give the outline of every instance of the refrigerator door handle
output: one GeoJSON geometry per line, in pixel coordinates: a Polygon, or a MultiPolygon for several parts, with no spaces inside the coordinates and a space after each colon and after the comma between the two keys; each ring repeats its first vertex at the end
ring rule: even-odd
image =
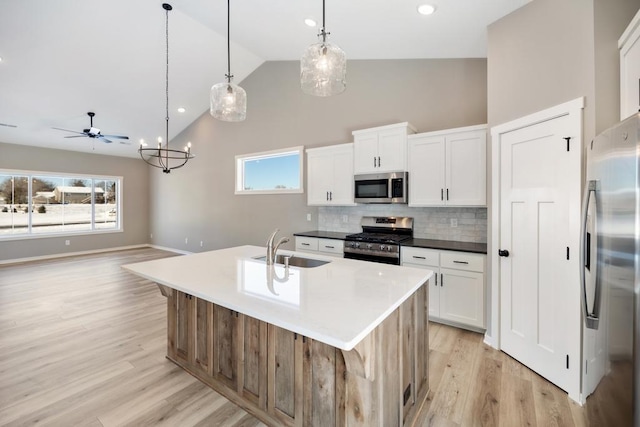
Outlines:
{"type": "MultiPolygon", "coordinates": [[[[595,284],[593,311],[589,312],[587,297],[585,272],[587,256],[586,252],[591,250],[590,245],[587,245],[587,223],[588,209],[591,195],[593,194],[597,203],[596,191],[600,188],[597,180],[590,180],[585,187],[583,200],[581,224],[580,255],[580,276],[582,291],[582,310],[587,328],[597,330],[599,326],[600,308],[600,284],[598,272],[597,260],[591,260],[590,264],[594,264],[596,269],[595,284]]],[[[589,243],[592,244],[592,239],[589,239],[589,243]]],[[[596,205],[596,216],[598,210],[596,205]]],[[[596,250],[596,259],[598,254],[596,250]]]]}

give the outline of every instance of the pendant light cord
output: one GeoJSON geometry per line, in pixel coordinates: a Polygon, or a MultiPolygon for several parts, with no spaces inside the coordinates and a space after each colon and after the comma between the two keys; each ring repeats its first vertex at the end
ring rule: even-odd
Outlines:
{"type": "Polygon", "coordinates": [[[165,116],[166,123],[166,145],[167,149],[166,154],[166,165],[168,168],[168,164],[169,132],[169,114],[168,110],[169,100],[169,27],[169,18],[168,20],[169,9],[166,9],[166,71],[165,75],[166,81],[165,89],[166,101],[166,118],[165,116]]]}
{"type": "Polygon", "coordinates": [[[326,33],[325,13],[325,0],[323,0],[322,5],[322,26],[321,31],[319,35],[321,35],[323,43],[327,42],[326,41],[326,37],[331,33],[326,33]]]}
{"type": "Polygon", "coordinates": [[[231,76],[230,65],[230,0],[227,0],[227,50],[228,68],[228,72],[226,76],[229,83],[230,83],[233,76],[232,74],[231,76]]]}

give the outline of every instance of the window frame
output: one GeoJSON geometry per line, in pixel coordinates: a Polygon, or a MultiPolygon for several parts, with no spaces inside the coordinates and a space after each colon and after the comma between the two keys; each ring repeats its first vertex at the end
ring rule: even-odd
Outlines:
{"type": "Polygon", "coordinates": [[[235,171],[234,194],[239,195],[277,194],[300,194],[304,193],[304,146],[296,146],[287,148],[254,153],[244,154],[235,156],[235,171]],[[298,154],[299,174],[298,178],[299,182],[299,188],[291,189],[246,190],[244,188],[245,171],[244,164],[245,162],[259,159],[275,157],[281,157],[289,154],[298,154]]]}
{"type": "Polygon", "coordinates": [[[50,179],[65,178],[77,178],[90,181],[91,185],[91,198],[92,196],[90,230],[68,230],[45,232],[33,232],[33,220],[32,215],[37,208],[28,209],[27,226],[25,233],[8,234],[6,235],[0,234],[0,242],[6,241],[35,239],[70,236],[116,233],[124,233],[123,217],[122,213],[124,204],[123,197],[123,186],[124,180],[123,176],[98,175],[79,173],[73,173],[42,171],[7,169],[0,169],[0,175],[27,177],[28,199],[26,205],[31,207],[42,204],[33,201],[33,179],[52,178],[50,179]],[[116,185],[115,196],[116,194],[116,206],[115,227],[111,228],[99,228],[95,225],[102,223],[96,220],[96,195],[95,190],[97,181],[114,181],[116,185]]]}

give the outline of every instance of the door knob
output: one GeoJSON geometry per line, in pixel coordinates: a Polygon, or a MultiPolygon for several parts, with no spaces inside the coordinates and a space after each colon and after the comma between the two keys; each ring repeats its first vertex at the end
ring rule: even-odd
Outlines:
{"type": "Polygon", "coordinates": [[[509,251],[507,250],[503,250],[499,249],[498,251],[498,255],[501,257],[509,257],[509,251]]]}

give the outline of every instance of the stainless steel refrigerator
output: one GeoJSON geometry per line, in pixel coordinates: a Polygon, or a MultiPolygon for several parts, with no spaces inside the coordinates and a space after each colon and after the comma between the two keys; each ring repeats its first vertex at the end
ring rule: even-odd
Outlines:
{"type": "Polygon", "coordinates": [[[640,350],[640,291],[640,113],[632,116],[597,136],[586,148],[586,178],[582,212],[583,242],[581,253],[581,268],[583,324],[582,392],[587,397],[585,409],[591,426],[640,426],[640,350]]]}

